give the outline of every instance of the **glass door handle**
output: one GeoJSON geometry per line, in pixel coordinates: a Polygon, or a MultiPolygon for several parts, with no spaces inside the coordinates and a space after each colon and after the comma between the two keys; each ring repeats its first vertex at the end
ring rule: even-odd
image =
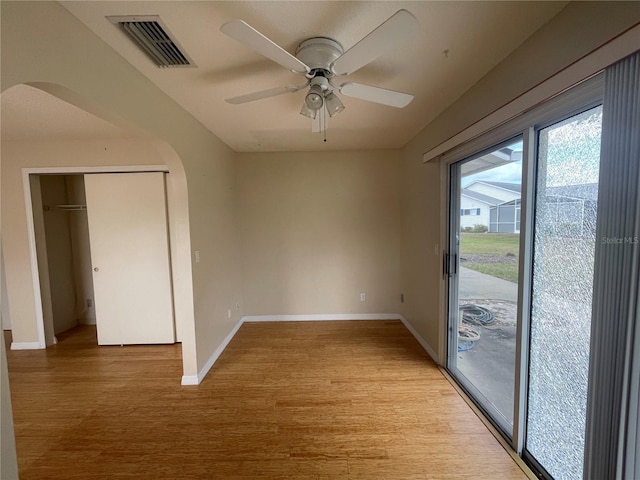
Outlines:
{"type": "Polygon", "coordinates": [[[457,274],[457,254],[453,254],[453,255],[446,253],[443,258],[443,275],[453,275],[457,274]]]}

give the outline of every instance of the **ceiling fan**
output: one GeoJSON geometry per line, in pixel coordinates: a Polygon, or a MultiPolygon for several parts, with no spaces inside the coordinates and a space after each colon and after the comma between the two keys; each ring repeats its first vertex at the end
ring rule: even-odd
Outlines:
{"type": "Polygon", "coordinates": [[[419,24],[416,18],[406,10],[402,8],[345,52],[337,40],[325,37],[315,37],[302,41],[297,48],[294,56],[282,48],[242,20],[232,20],[222,25],[220,29],[226,35],[244,44],[267,58],[296,73],[306,76],[306,82],[300,85],[288,85],[250,93],[226,99],[230,104],[241,104],[288,93],[292,93],[309,87],[300,114],[315,120],[324,115],[325,111],[332,117],[344,110],[344,106],[334,91],[338,91],[343,95],[403,109],[415,98],[410,94],[358,83],[349,82],[340,84],[334,83],[334,77],[348,75],[363,67],[401,42],[419,31],[419,24]]]}

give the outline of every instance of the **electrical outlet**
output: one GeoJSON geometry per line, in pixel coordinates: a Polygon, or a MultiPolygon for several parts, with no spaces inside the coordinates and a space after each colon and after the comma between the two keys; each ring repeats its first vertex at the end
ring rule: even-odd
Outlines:
{"type": "Polygon", "coordinates": [[[91,308],[93,306],[93,302],[91,298],[88,298],[86,302],[87,308],[91,308]]]}
{"type": "Polygon", "coordinates": [[[362,302],[366,301],[366,293],[361,293],[360,296],[360,301],[362,302]]]}
{"type": "Polygon", "coordinates": [[[200,254],[199,250],[195,250],[197,251],[194,251],[195,262],[196,264],[200,262],[200,254]]]}
{"type": "Polygon", "coordinates": [[[230,320],[231,316],[231,309],[228,309],[228,317],[230,320]]]}
{"type": "Polygon", "coordinates": [[[235,307],[238,311],[240,308],[240,304],[238,303],[236,303],[235,307]]]}

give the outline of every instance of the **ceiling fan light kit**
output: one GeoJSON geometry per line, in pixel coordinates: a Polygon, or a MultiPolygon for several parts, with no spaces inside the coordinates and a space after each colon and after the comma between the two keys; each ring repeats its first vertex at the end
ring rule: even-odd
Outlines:
{"type": "Polygon", "coordinates": [[[330,83],[325,76],[317,76],[311,79],[309,90],[304,99],[304,104],[300,113],[304,116],[315,119],[318,111],[325,107],[330,116],[333,117],[345,109],[343,104],[330,88],[330,83]]]}
{"type": "Polygon", "coordinates": [[[325,97],[326,108],[331,118],[336,115],[345,109],[345,107],[337,96],[333,92],[329,92],[325,97]]]}
{"type": "Polygon", "coordinates": [[[316,118],[317,114],[317,110],[313,110],[308,107],[306,103],[303,103],[302,110],[301,108],[300,114],[309,118],[313,120],[316,118]]]}
{"type": "Polygon", "coordinates": [[[286,93],[291,93],[309,87],[300,114],[314,120],[325,110],[332,117],[343,111],[345,107],[334,91],[338,91],[343,95],[397,108],[403,108],[413,100],[413,95],[383,88],[350,82],[338,85],[333,82],[334,77],[350,74],[371,62],[397,44],[419,32],[419,22],[408,10],[400,10],[345,52],[340,43],[333,39],[325,37],[315,37],[305,40],[299,44],[294,56],[282,48],[242,20],[232,20],[222,25],[220,29],[226,35],[244,44],[255,51],[295,73],[304,75],[308,81],[302,85],[274,88],[225,99],[230,104],[241,104],[286,93]]]}
{"type": "Polygon", "coordinates": [[[309,108],[313,110],[317,110],[321,109],[324,104],[324,92],[328,86],[320,84],[316,83],[316,84],[311,85],[307,94],[306,94],[304,102],[309,108]]]}

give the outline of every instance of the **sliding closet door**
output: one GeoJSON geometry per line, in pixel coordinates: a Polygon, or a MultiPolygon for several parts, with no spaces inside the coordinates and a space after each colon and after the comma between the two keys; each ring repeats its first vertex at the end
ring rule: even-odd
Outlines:
{"type": "Polygon", "coordinates": [[[102,345],[171,343],[175,341],[174,330],[164,173],[127,173],[123,174],[97,174],[85,176],[86,194],[94,288],[98,343],[102,345]]]}

